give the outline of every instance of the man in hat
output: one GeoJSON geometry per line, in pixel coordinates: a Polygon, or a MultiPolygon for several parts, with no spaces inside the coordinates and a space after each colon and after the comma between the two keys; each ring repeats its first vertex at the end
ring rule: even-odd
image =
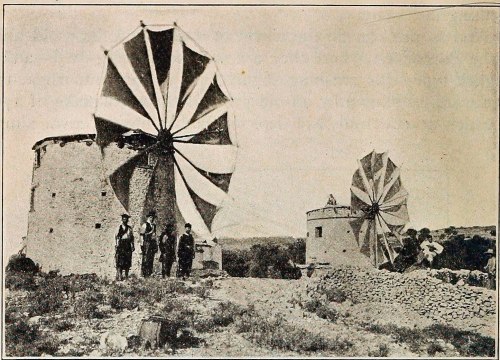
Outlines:
{"type": "Polygon", "coordinates": [[[161,233],[159,241],[159,249],[161,254],[159,259],[162,264],[162,278],[170,277],[171,269],[174,262],[176,258],[176,228],[174,224],[170,223],[166,225],[165,230],[161,233]]]}
{"type": "Polygon", "coordinates": [[[185,279],[190,276],[192,265],[193,260],[195,256],[195,246],[194,239],[191,233],[191,224],[187,223],[185,225],[185,232],[180,238],[178,248],[179,274],[179,276],[185,279]]]}
{"type": "Polygon", "coordinates": [[[125,273],[125,278],[128,278],[129,271],[132,263],[132,254],[135,250],[134,241],[134,237],[132,227],[128,225],[128,223],[130,216],[127,214],[122,214],[122,223],[119,227],[117,232],[115,236],[115,253],[116,267],[117,271],[116,278],[119,281],[123,280],[123,270],[125,273]]]}
{"type": "Polygon", "coordinates": [[[488,273],[489,283],[489,288],[491,289],[495,289],[496,287],[496,258],[492,249],[488,249],[485,253],[486,254],[484,255],[488,257],[488,261],[487,264],[484,268],[484,270],[488,273]]]}
{"type": "Polygon", "coordinates": [[[152,275],[153,271],[154,256],[158,250],[158,246],[156,240],[156,226],[155,222],[156,214],[154,211],[150,211],[147,215],[147,219],[145,223],[141,227],[140,235],[142,240],[141,246],[142,256],[142,276],[146,278],[152,275]]]}

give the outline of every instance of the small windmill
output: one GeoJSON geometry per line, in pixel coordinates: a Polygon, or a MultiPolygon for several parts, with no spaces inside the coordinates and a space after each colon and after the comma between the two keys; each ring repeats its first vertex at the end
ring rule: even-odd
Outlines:
{"type": "Polygon", "coordinates": [[[230,105],[231,100],[222,81],[214,59],[176,25],[155,26],[142,23],[123,41],[105,52],[106,57],[105,72],[94,115],[97,135],[97,142],[100,146],[105,170],[115,194],[125,209],[129,210],[132,173],[142,164],[149,164],[151,168],[142,214],[155,209],[160,221],[190,222],[196,235],[211,240],[211,225],[217,211],[227,197],[228,188],[235,165],[237,149],[230,105]],[[124,143],[134,144],[134,152],[122,147],[124,143]]]}
{"type": "Polygon", "coordinates": [[[359,167],[353,175],[351,190],[351,210],[360,215],[351,224],[361,252],[370,258],[374,266],[378,267],[389,260],[392,264],[397,254],[394,248],[398,242],[402,246],[402,238],[401,234],[405,226],[409,221],[407,206],[408,192],[404,189],[400,177],[400,170],[385,153],[377,153],[373,151],[358,161],[359,167]],[[395,245],[392,240],[398,239],[395,245]]]}

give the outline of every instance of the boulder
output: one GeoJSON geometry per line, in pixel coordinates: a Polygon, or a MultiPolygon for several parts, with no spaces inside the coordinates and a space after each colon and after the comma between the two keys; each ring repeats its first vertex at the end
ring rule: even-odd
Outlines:
{"type": "Polygon", "coordinates": [[[100,341],[100,348],[103,350],[109,350],[121,352],[125,351],[127,349],[128,345],[127,339],[124,336],[110,332],[105,332],[107,333],[102,334],[100,341]]]}

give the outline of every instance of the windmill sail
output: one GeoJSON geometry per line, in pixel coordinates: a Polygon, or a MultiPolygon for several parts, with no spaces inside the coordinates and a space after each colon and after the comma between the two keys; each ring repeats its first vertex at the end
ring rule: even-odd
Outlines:
{"type": "Polygon", "coordinates": [[[393,263],[397,254],[395,247],[402,244],[401,233],[404,227],[409,221],[407,205],[408,192],[404,188],[401,181],[399,168],[388,157],[387,153],[377,153],[373,151],[358,161],[359,166],[353,176],[351,190],[351,210],[361,213],[360,217],[350,222],[361,252],[370,258],[373,264],[377,267],[389,261],[393,263]]]}
{"type": "Polygon", "coordinates": [[[230,181],[235,167],[237,149],[231,107],[231,100],[224,86],[214,60],[177,26],[147,26],[143,24],[125,40],[106,52],[106,68],[94,115],[96,125],[97,137],[107,175],[117,197],[127,211],[130,206],[131,183],[135,169],[146,164],[151,168],[142,213],[155,209],[161,221],[190,222],[193,226],[193,231],[205,238],[211,238],[211,227],[216,212],[226,199],[230,181]]]}

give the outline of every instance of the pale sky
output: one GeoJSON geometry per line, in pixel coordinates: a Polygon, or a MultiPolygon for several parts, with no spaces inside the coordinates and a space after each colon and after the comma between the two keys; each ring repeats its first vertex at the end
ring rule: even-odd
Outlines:
{"type": "Polygon", "coordinates": [[[330,192],[342,203],[349,204],[351,178],[357,166],[357,160],[373,150],[388,151],[390,157],[402,170],[401,178],[410,195],[408,206],[412,227],[440,228],[450,226],[492,225],[497,223],[498,175],[498,76],[499,10],[483,8],[452,8],[399,17],[394,17],[427,9],[364,7],[154,7],[8,6],[5,12],[4,204],[3,231],[7,253],[18,250],[21,238],[26,232],[33,154],[31,148],[36,141],[48,136],[95,132],[92,115],[104,61],[101,46],[107,49],[119,41],[143,20],[146,24],[167,24],[175,22],[215,58],[234,102],[237,133],[240,151],[230,190],[239,208],[225,208],[218,214],[213,227],[220,236],[306,235],[306,211],[324,206],[330,192]]]}

